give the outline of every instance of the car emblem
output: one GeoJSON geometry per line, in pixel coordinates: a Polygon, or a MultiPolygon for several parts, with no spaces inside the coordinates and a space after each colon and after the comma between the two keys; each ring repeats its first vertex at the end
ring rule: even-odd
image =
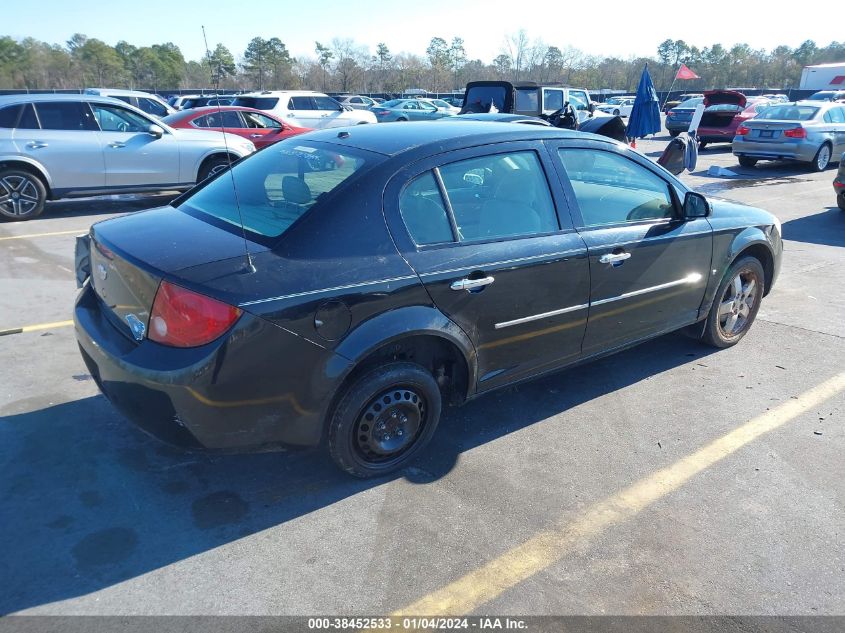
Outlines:
{"type": "Polygon", "coordinates": [[[142,341],[144,337],[146,328],[145,324],[136,316],[133,314],[128,314],[125,318],[129,326],[133,336],[137,341],[142,341]]]}
{"type": "Polygon", "coordinates": [[[99,276],[101,280],[106,280],[107,276],[108,276],[108,272],[106,268],[103,264],[98,264],[97,268],[99,276]]]}

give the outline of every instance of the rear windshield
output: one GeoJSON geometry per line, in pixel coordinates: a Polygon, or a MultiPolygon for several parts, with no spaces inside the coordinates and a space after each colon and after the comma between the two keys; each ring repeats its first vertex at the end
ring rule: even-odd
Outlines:
{"type": "Polygon", "coordinates": [[[231,104],[235,106],[240,106],[263,110],[271,110],[275,108],[278,103],[279,99],[271,97],[237,97],[231,104]]]}
{"type": "Polygon", "coordinates": [[[260,238],[276,238],[282,235],[292,224],[363,167],[366,161],[362,156],[346,148],[337,152],[294,139],[289,139],[275,144],[234,166],[231,171],[222,174],[180,203],[177,208],[233,231],[240,232],[242,217],[245,230],[260,238]]]}
{"type": "Polygon", "coordinates": [[[695,109],[698,105],[703,103],[704,100],[702,96],[698,98],[694,98],[688,99],[677,106],[676,107],[680,109],[695,109]]]}
{"type": "Polygon", "coordinates": [[[709,106],[706,111],[709,112],[738,112],[743,110],[743,107],[736,104],[714,104],[716,105],[709,106]]]}
{"type": "Polygon", "coordinates": [[[773,105],[764,109],[761,113],[757,115],[756,119],[798,121],[805,121],[813,119],[819,111],[818,107],[802,105],[798,106],[794,105],[773,105]]]}
{"type": "Polygon", "coordinates": [[[504,107],[506,95],[506,89],[502,86],[474,86],[469,89],[466,95],[464,103],[467,111],[474,113],[483,113],[491,111],[491,104],[495,107],[495,111],[502,111],[504,107]]]}

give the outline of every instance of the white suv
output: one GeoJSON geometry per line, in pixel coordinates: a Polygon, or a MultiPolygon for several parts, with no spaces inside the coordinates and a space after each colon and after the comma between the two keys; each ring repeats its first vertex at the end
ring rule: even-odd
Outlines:
{"type": "Polygon", "coordinates": [[[0,219],[28,220],[38,216],[44,209],[45,201],[76,196],[168,190],[184,190],[227,168],[229,164],[253,153],[256,146],[247,139],[210,130],[172,128],[139,109],[116,99],[89,94],[80,95],[56,94],[0,96],[0,219]]]}
{"type": "Polygon", "coordinates": [[[167,103],[163,101],[156,95],[141,91],[121,89],[97,89],[87,88],[83,93],[114,98],[123,101],[148,113],[159,119],[174,113],[176,110],[167,103]]]}
{"type": "Polygon", "coordinates": [[[318,129],[377,122],[375,114],[367,110],[358,110],[343,105],[325,94],[311,91],[265,91],[240,95],[233,101],[232,106],[249,107],[269,112],[299,127],[318,129]]]}

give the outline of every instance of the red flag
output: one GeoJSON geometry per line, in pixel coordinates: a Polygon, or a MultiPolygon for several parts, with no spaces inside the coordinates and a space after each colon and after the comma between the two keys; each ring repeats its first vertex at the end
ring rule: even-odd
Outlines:
{"type": "Polygon", "coordinates": [[[676,75],[676,79],[687,80],[695,79],[699,79],[700,77],[687,67],[685,64],[681,64],[681,65],[676,75]]]}

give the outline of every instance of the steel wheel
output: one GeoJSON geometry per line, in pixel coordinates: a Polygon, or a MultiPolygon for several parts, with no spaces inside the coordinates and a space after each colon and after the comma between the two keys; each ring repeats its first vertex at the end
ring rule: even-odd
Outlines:
{"type": "Polygon", "coordinates": [[[741,335],[750,323],[751,314],[758,299],[760,284],[756,271],[749,269],[743,269],[738,272],[727,286],[722,296],[718,311],[719,323],[719,328],[723,336],[727,339],[731,339],[741,335]]]}
{"type": "Polygon", "coordinates": [[[22,218],[29,215],[39,207],[43,201],[34,177],[19,173],[7,175],[0,180],[0,209],[5,216],[22,218]]]}
{"type": "Polygon", "coordinates": [[[372,463],[379,463],[392,460],[399,456],[412,445],[423,429],[426,423],[427,409],[424,397],[413,388],[397,388],[385,391],[372,400],[359,418],[353,430],[356,438],[356,451],[360,459],[372,463]]]}

